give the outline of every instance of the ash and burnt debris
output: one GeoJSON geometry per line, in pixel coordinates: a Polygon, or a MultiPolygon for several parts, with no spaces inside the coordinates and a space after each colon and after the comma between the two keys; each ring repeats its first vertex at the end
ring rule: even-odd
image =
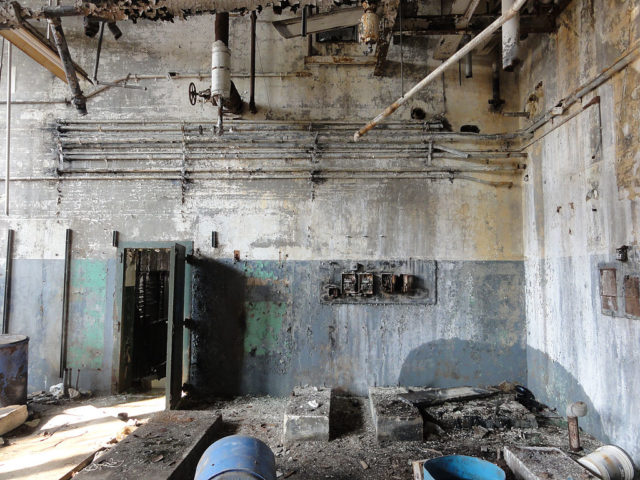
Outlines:
{"type": "Polygon", "coordinates": [[[275,14],[279,14],[289,10],[295,13],[299,9],[310,4],[322,10],[342,5],[348,5],[360,3],[356,0],[279,0],[273,1],[255,0],[117,0],[77,1],[72,5],[53,7],[44,4],[38,8],[24,8],[17,2],[10,0],[0,0],[0,26],[13,28],[19,26],[24,20],[56,18],[66,16],[78,16],[89,17],[109,22],[115,22],[125,20],[130,20],[135,23],[140,19],[172,22],[176,19],[184,19],[196,15],[232,12],[244,14],[253,11],[260,12],[263,8],[272,7],[275,14]]]}

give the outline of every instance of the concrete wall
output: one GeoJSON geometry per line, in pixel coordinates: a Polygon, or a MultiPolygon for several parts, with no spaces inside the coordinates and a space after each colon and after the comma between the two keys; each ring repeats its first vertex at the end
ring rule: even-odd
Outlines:
{"type": "MultiPolygon", "coordinates": [[[[316,182],[305,179],[227,179],[213,176],[186,182],[167,179],[145,180],[59,180],[17,181],[11,185],[11,213],[0,225],[16,229],[15,260],[10,330],[31,336],[30,389],[39,389],[57,382],[65,228],[74,229],[68,366],[81,369],[81,387],[108,390],[111,384],[112,352],[119,331],[114,319],[116,249],[111,246],[111,232],[118,229],[121,241],[194,241],[193,309],[198,328],[194,341],[192,381],[199,387],[220,393],[286,393],[294,384],[325,383],[363,393],[367,386],[403,383],[438,385],[479,384],[526,379],[521,214],[521,187],[506,188],[475,182],[389,177],[381,179],[342,178],[316,182]],[[320,305],[318,293],[319,263],[332,260],[391,260],[437,261],[437,296],[436,305],[320,305]],[[219,248],[211,248],[211,231],[219,232],[219,248]],[[233,263],[234,250],[240,250],[241,262],[233,263]]],[[[272,14],[265,12],[258,21],[258,71],[268,73],[257,80],[258,115],[243,114],[245,119],[311,120],[324,119],[357,122],[368,120],[399,96],[399,48],[391,46],[389,77],[372,77],[372,67],[303,67],[304,40],[282,40],[268,22],[272,14]]],[[[114,80],[127,74],[208,73],[213,17],[203,17],[173,24],[122,24],[124,35],[117,44],[106,32],[99,75],[103,80],[114,80]]],[[[136,120],[216,121],[210,104],[188,105],[186,80],[163,79],[140,81],[149,91],[109,89],[88,101],[90,120],[136,120]]],[[[429,116],[445,115],[456,131],[463,124],[477,124],[483,133],[513,129],[513,121],[487,111],[491,91],[489,62],[479,59],[473,79],[459,85],[457,71],[447,75],[444,83],[436,82],[396,116],[408,122],[410,106],[423,106],[429,116]]],[[[20,177],[52,175],[58,163],[54,118],[76,119],[73,109],[62,104],[23,104],[13,106],[12,147],[13,175],[20,177]]],[[[68,96],[66,86],[19,53],[15,53],[17,101],[54,101],[68,96]]],[[[248,17],[232,19],[233,78],[245,99],[248,86],[248,17]]],[[[405,45],[407,87],[436,65],[426,52],[434,40],[405,45]]],[[[96,42],[83,37],[78,21],[64,20],[74,58],[90,71],[96,42]]],[[[516,84],[505,82],[505,98],[515,98],[516,84]]],[[[383,169],[399,163],[383,159],[374,164],[383,169]]],[[[242,166],[246,159],[237,156],[228,161],[242,166]]],[[[152,168],[152,162],[139,161],[139,168],[152,168]]],[[[339,46],[347,54],[360,47],[339,46]]],[[[205,89],[206,78],[195,83],[205,89]]]]}
{"type": "MultiPolygon", "coordinates": [[[[598,265],[606,261],[622,267],[615,259],[615,249],[624,244],[633,246],[627,270],[640,272],[638,246],[640,221],[638,200],[639,96],[640,63],[636,61],[582,100],[584,106],[596,95],[600,96],[600,103],[590,107],[562,126],[560,122],[580,109],[580,104],[539,131],[538,136],[557,128],[529,148],[530,166],[524,188],[524,229],[526,264],[527,349],[529,388],[564,414],[566,403],[583,399],[591,410],[581,424],[604,441],[620,445],[640,461],[640,431],[636,411],[640,391],[639,362],[640,321],[623,315],[608,316],[601,313],[598,265]]],[[[531,54],[519,74],[522,106],[526,108],[531,92],[540,99],[528,107],[544,111],[609,66],[638,39],[640,22],[638,1],[575,0],[560,20],[559,32],[543,42],[526,42],[531,54]]]]}

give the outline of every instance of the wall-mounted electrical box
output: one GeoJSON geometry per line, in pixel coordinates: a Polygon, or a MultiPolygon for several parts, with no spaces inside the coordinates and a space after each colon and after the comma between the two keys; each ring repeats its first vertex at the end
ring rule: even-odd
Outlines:
{"type": "Polygon", "coordinates": [[[324,262],[321,267],[321,273],[326,279],[321,286],[321,302],[334,304],[349,303],[392,304],[434,304],[436,300],[436,261],[409,260],[407,261],[396,261],[324,262]]]}

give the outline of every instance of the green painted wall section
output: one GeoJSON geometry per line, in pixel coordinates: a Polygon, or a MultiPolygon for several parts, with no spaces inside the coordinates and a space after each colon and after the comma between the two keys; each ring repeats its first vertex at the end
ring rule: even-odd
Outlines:
{"type": "Polygon", "coordinates": [[[106,311],[107,264],[103,261],[88,259],[79,259],[71,261],[70,278],[69,337],[69,346],[67,356],[67,363],[70,368],[91,369],[101,368],[103,363],[104,335],[104,322],[106,311]]]}
{"type": "Polygon", "coordinates": [[[244,348],[246,352],[258,355],[265,355],[276,349],[278,343],[278,339],[287,307],[286,303],[263,301],[249,302],[246,305],[246,329],[244,341],[244,348]]]}

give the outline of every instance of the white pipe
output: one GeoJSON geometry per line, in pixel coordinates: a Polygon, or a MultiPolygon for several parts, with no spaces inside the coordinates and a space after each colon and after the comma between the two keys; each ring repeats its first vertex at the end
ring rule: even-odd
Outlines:
{"type": "Polygon", "coordinates": [[[359,138],[364,135],[387,117],[393,113],[424,87],[440,76],[443,72],[456,63],[480,45],[506,22],[517,15],[519,10],[523,7],[527,0],[516,0],[512,7],[481,32],[453,55],[434,70],[405,94],[388,107],[370,122],[354,134],[354,141],[358,141],[359,138]]]}
{"type": "Polygon", "coordinates": [[[11,116],[11,101],[12,67],[12,43],[7,41],[8,62],[7,69],[7,96],[6,119],[6,150],[5,173],[5,203],[4,207],[5,215],[9,216],[9,196],[10,162],[10,138],[11,116]]]}
{"type": "MultiPolygon", "coordinates": [[[[520,18],[518,13],[510,20],[503,25],[502,30],[502,59],[503,69],[506,71],[513,71],[514,67],[520,62],[519,55],[520,18]]],[[[514,5],[514,0],[502,0],[502,11],[508,11],[514,5]]]]}

